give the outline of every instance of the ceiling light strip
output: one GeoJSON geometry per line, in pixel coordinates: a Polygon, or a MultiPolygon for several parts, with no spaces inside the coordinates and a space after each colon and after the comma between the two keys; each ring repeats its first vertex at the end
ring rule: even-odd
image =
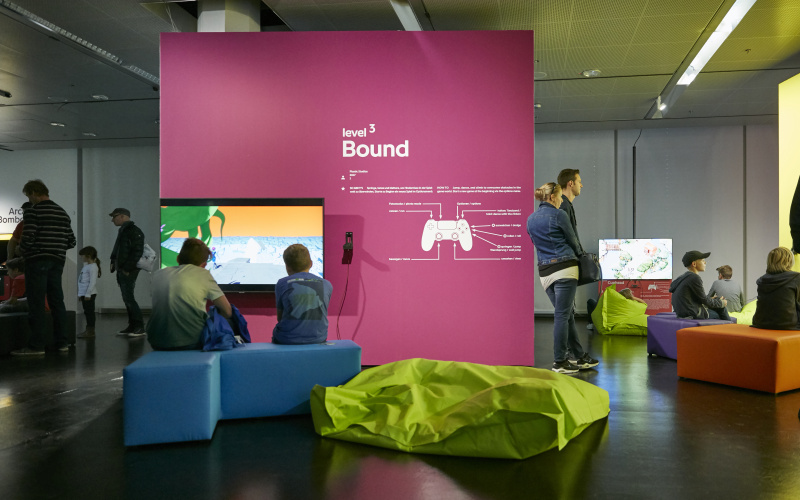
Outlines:
{"type": "Polygon", "coordinates": [[[711,58],[737,26],[753,5],[755,4],[756,0],[737,0],[694,58],[677,83],[677,85],[689,85],[701,71],[711,58]]]}
{"type": "Polygon", "coordinates": [[[757,0],[735,0],[715,29],[697,52],[691,62],[677,80],[677,71],[647,113],[646,118],[663,118],[692,82],[710,60],[723,43],[738,25],[757,0]]]}
{"type": "Polygon", "coordinates": [[[131,64],[123,64],[122,59],[99,47],[15,4],[7,0],[0,0],[0,12],[37,30],[61,41],[65,42],[112,67],[120,70],[152,86],[157,91],[161,80],[156,76],[131,64]]]}

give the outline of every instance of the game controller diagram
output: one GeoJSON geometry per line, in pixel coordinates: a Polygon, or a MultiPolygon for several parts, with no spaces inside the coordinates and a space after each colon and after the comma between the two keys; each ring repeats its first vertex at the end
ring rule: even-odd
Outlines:
{"type": "Polygon", "coordinates": [[[469,224],[465,219],[456,220],[439,220],[429,219],[425,224],[423,231],[421,243],[423,250],[428,251],[432,249],[435,242],[449,241],[458,242],[463,250],[468,251],[472,249],[472,235],[469,224]]]}

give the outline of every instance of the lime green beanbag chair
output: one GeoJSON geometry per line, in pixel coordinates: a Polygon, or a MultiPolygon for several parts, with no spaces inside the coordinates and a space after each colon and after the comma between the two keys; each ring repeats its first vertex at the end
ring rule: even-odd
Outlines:
{"type": "Polygon", "coordinates": [[[555,447],[562,448],[592,423],[607,416],[609,412],[609,397],[606,391],[586,382],[546,370],[529,367],[492,366],[461,362],[410,359],[375,367],[364,371],[342,386],[336,387],[314,386],[311,395],[311,409],[316,432],[321,436],[415,453],[483,457],[524,459],[555,447]]]}
{"type": "Polygon", "coordinates": [[[609,285],[601,295],[591,317],[596,330],[603,335],[634,335],[647,336],[647,316],[645,312],[648,306],[639,302],[627,299],[616,290],[616,285],[609,285]]]}
{"type": "Polygon", "coordinates": [[[755,313],[757,305],[757,300],[752,300],[743,306],[742,310],[739,312],[730,312],[730,316],[737,319],[737,324],[752,325],[753,317],[755,313]]]}

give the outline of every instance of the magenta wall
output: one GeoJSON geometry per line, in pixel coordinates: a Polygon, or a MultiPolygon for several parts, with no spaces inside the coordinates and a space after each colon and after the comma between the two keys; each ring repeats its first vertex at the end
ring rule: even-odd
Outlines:
{"type": "MultiPolygon", "coordinates": [[[[504,364],[533,364],[534,253],[524,225],[533,205],[533,32],[500,31],[496,32],[344,32],[163,34],[161,52],[161,197],[325,197],[326,277],[334,284],[329,338],[336,338],[337,315],[349,269],[340,263],[345,231],[354,231],[355,251],[349,274],[349,287],[339,323],[341,338],[352,338],[363,347],[363,364],[377,364],[412,357],[504,364]],[[464,217],[472,227],[472,247],[468,249],[448,238],[425,251],[422,244],[423,229],[431,216],[437,219],[445,221],[464,217]],[[407,157],[344,157],[344,140],[362,144],[409,144],[407,157]],[[366,137],[345,138],[343,131],[368,128],[366,137]]],[[[274,296],[231,296],[244,311],[258,340],[268,341],[274,322],[274,296]]]]}

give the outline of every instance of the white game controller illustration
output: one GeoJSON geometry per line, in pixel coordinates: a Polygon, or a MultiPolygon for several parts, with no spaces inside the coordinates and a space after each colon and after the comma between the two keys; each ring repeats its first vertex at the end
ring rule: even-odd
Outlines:
{"type": "Polygon", "coordinates": [[[470,228],[468,222],[463,219],[457,221],[451,220],[442,220],[438,221],[431,219],[426,222],[424,227],[421,244],[424,251],[429,251],[433,246],[434,242],[448,241],[459,242],[463,250],[468,251],[472,249],[472,237],[470,228]]]}
{"type": "Polygon", "coordinates": [[[658,289],[656,285],[657,284],[651,284],[648,286],[648,290],[656,290],[658,289]]]}

